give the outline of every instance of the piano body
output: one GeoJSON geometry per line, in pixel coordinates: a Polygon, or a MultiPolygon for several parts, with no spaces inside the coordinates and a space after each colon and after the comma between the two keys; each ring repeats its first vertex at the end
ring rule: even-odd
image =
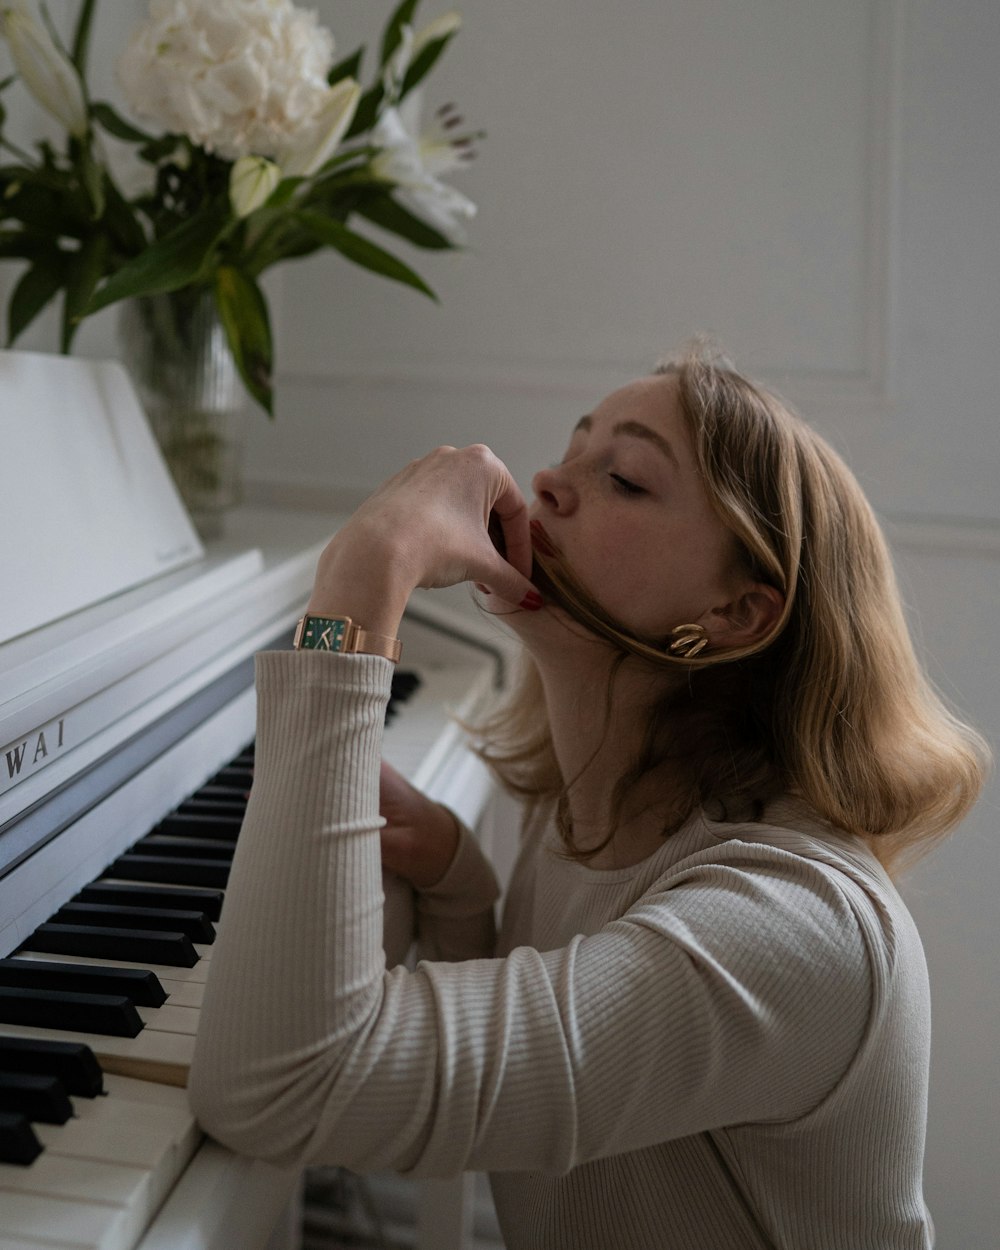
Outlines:
{"type": "MultiPolygon", "coordinates": [[[[250,779],[254,727],[253,654],[287,644],[307,597],[316,560],[338,517],[268,509],[239,509],[229,527],[232,537],[203,547],[182,510],[124,372],[117,364],[0,352],[0,893],[0,1156],[21,1162],[0,1162],[0,1246],[162,1250],[271,1250],[295,1244],[291,1230],[299,1177],[234,1155],[203,1136],[187,1108],[184,1087],[227,869],[250,779]],[[104,1075],[86,1068],[91,1051],[104,1075]]],[[[491,698],[502,673],[502,653],[487,627],[443,609],[430,598],[415,601],[404,622],[401,699],[386,728],[385,756],[416,784],[454,808],[470,826],[486,832],[495,796],[487,772],[465,748],[449,712],[472,716],[491,698]]],[[[467,1215],[462,1182],[430,1184],[421,1203],[420,1246],[460,1247],[467,1215]]]]}

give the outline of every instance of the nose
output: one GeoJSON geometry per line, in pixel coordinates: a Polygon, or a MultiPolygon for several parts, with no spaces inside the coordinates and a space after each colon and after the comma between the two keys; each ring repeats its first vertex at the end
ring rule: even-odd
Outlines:
{"type": "Polygon", "coordinates": [[[532,488],[538,500],[544,507],[560,515],[571,512],[576,503],[576,491],[563,464],[537,471],[532,480],[532,488]]]}

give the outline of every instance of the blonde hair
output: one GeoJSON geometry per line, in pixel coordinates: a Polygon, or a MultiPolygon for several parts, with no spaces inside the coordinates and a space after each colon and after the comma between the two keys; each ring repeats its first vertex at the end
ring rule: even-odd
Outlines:
{"type": "MultiPolygon", "coordinates": [[[[685,785],[673,829],[705,800],[758,805],[779,794],[796,794],[833,827],[865,839],[884,866],[892,872],[914,861],[964,817],[979,795],[990,762],[984,740],[948,710],[921,670],[907,629],[889,551],[878,522],[852,473],[833,449],[776,396],[740,375],[729,363],[699,344],[655,371],[677,376],[679,402],[712,505],[734,538],[739,557],[749,575],[782,591],[785,608],[770,632],[751,648],[688,659],[662,654],[662,640],[629,638],[574,582],[570,572],[538,555],[535,574],[570,612],[626,656],[688,669],[688,679],[660,700],[648,719],[641,756],[615,784],[613,808],[616,820],[630,785],[659,765],[671,761],[685,785]]],[[[538,672],[529,659],[507,705],[481,729],[480,753],[509,790],[525,799],[530,810],[554,805],[568,854],[585,860],[600,848],[582,852],[573,845],[564,780],[556,762],[538,672]]]]}

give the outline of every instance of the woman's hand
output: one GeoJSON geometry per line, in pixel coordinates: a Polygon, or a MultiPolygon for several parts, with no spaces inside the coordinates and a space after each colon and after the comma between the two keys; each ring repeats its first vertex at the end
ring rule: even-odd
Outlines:
{"type": "Polygon", "coordinates": [[[334,612],[353,616],[364,629],[394,635],[410,592],[417,587],[443,587],[472,579],[504,600],[529,609],[542,606],[540,597],[530,582],[531,546],[525,500],[506,467],[486,446],[476,445],[461,449],[441,447],[404,468],[369,497],[330,542],[321,556],[308,612],[334,612]],[[502,530],[506,558],[500,555],[487,532],[492,513],[502,530]]]}
{"type": "Polygon", "coordinates": [[[388,871],[408,882],[417,889],[427,889],[437,884],[445,874],[454,856],[459,840],[459,828],[455,817],[445,808],[433,802],[407,782],[397,771],[382,761],[380,780],[380,811],[386,823],[381,831],[382,863],[388,871]]]}

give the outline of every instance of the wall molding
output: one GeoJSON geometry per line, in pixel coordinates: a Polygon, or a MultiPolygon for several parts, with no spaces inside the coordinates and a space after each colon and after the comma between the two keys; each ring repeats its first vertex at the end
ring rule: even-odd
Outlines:
{"type": "MultiPolygon", "coordinates": [[[[863,241],[865,279],[861,292],[862,368],[852,371],[779,368],[748,369],[807,411],[875,420],[892,413],[892,355],[897,278],[896,242],[900,191],[902,114],[907,0],[871,0],[868,19],[870,57],[864,142],[867,205],[863,241]]],[[[332,386],[437,389],[445,393],[471,389],[483,394],[518,395],[582,401],[649,370],[655,362],[655,347],[651,355],[611,356],[602,359],[519,356],[457,358],[442,354],[429,357],[394,353],[381,343],[377,353],[356,355],[348,365],[331,362],[328,368],[290,371],[279,376],[279,392],[287,394],[299,387],[305,393],[332,386]]]]}

